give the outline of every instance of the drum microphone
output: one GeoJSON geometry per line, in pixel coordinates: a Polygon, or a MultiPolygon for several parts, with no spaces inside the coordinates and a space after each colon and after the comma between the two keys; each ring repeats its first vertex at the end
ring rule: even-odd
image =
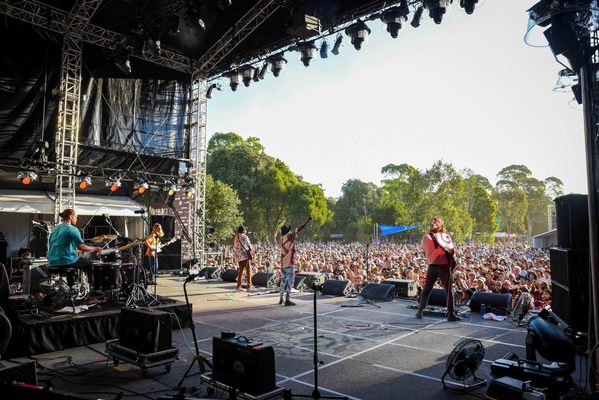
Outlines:
{"type": "Polygon", "coordinates": [[[110,222],[111,221],[110,217],[106,214],[102,214],[102,218],[106,221],[110,222]]]}
{"type": "Polygon", "coordinates": [[[142,208],[141,209],[135,210],[134,209],[134,214],[145,214],[146,210],[142,208]]]}
{"type": "Polygon", "coordinates": [[[34,220],[30,221],[35,225],[41,226],[45,226],[46,225],[42,223],[34,220]]]}

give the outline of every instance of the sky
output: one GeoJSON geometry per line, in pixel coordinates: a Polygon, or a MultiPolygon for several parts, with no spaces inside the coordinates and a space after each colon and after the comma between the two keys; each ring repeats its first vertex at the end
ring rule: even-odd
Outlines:
{"type": "Polygon", "coordinates": [[[565,193],[587,193],[583,121],[582,109],[572,102],[572,92],[554,92],[558,71],[563,68],[555,61],[549,48],[530,47],[523,41],[528,19],[526,10],[537,2],[528,0],[484,0],[472,15],[467,15],[455,0],[442,24],[436,25],[426,14],[419,29],[406,25],[395,40],[385,31],[385,25],[378,20],[367,22],[373,33],[357,52],[346,37],[340,54],[326,59],[315,58],[309,67],[304,67],[296,52],[286,54],[288,64],[278,78],[269,73],[263,81],[231,91],[224,80],[222,92],[215,92],[208,103],[207,128],[208,137],[217,132],[234,132],[245,138],[252,136],[259,137],[267,154],[282,159],[307,182],[321,184],[327,197],[339,197],[343,183],[352,178],[381,184],[381,168],[390,163],[407,163],[421,170],[429,169],[435,161],[441,159],[460,169],[468,168],[496,183],[496,175],[503,167],[514,164],[525,164],[536,178],[559,177],[564,183],[565,193]]]}

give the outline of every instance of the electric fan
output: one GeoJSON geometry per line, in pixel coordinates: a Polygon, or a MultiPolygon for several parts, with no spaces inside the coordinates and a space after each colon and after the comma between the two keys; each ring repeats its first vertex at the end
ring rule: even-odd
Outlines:
{"type": "Polygon", "coordinates": [[[475,373],[481,364],[484,358],[485,350],[483,345],[479,340],[469,339],[462,339],[455,347],[449,356],[447,360],[445,373],[443,374],[442,381],[444,389],[456,389],[465,391],[485,385],[487,381],[476,376],[475,373]],[[462,381],[461,383],[453,382],[445,382],[445,378],[448,374],[454,380],[462,381]],[[465,381],[471,377],[473,382],[468,385],[465,381]],[[452,387],[448,387],[449,383],[452,387]]]}

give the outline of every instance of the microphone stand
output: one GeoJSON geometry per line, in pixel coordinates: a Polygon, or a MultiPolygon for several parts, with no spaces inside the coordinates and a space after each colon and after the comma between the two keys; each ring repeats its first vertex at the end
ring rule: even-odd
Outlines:
{"type": "Polygon", "coordinates": [[[117,235],[118,236],[120,236],[120,234],[118,230],[112,225],[111,220],[109,216],[105,216],[104,219],[104,220],[117,235]]]}
{"type": "Polygon", "coordinates": [[[159,233],[154,233],[155,243],[156,248],[153,255],[154,259],[154,271],[150,271],[154,275],[153,278],[154,284],[153,293],[154,299],[156,302],[158,306],[160,303],[157,299],[157,295],[156,293],[157,289],[158,269],[159,265],[158,264],[158,260],[159,242],[164,243],[162,239],[158,234],[159,233]]]}

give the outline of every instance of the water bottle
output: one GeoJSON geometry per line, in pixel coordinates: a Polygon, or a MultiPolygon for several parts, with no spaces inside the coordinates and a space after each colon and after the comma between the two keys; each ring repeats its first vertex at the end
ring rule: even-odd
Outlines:
{"type": "Polygon", "coordinates": [[[486,308],[485,304],[481,304],[480,308],[480,312],[481,316],[485,316],[483,315],[486,314],[486,308]]]}

